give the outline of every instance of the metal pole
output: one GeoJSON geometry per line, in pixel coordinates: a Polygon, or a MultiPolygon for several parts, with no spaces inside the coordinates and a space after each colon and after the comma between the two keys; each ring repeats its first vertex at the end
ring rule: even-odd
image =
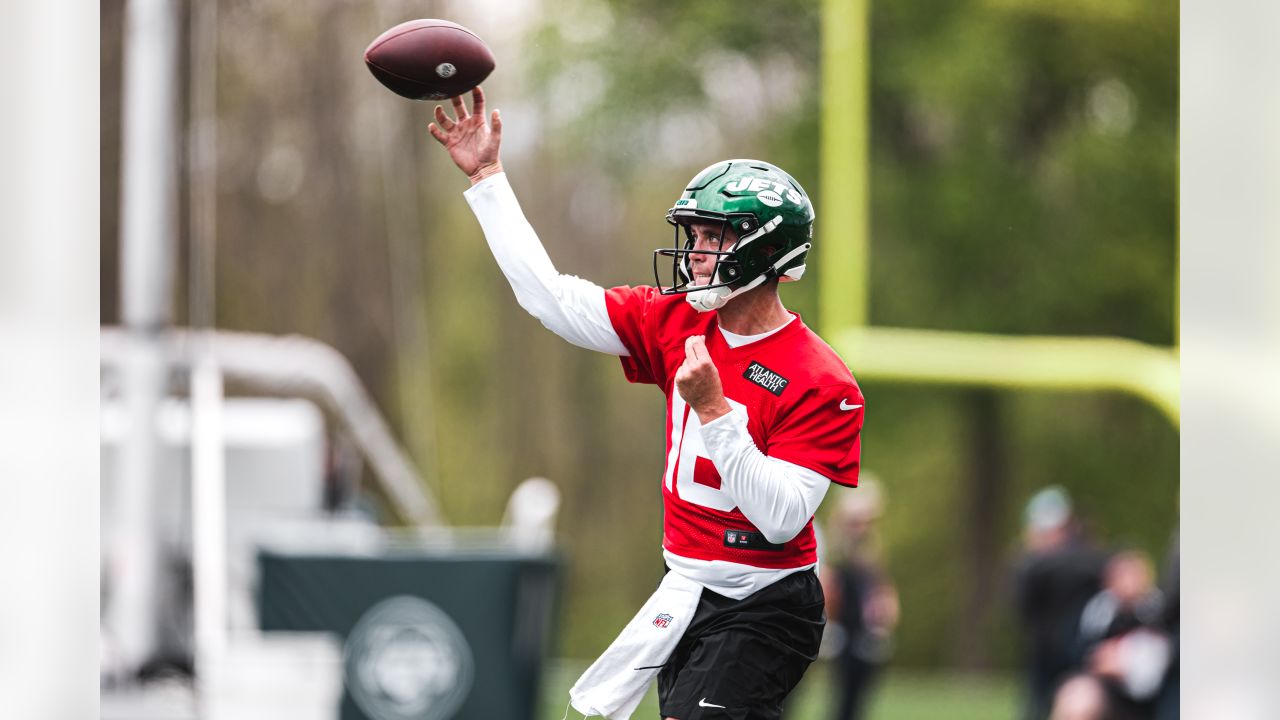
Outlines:
{"type": "Polygon", "coordinates": [[[824,0],[822,7],[822,56],[820,156],[820,204],[817,215],[819,264],[819,322],[825,336],[833,331],[865,326],[868,321],[868,227],[869,223],[868,168],[869,0],[824,0]]]}
{"type": "Polygon", "coordinates": [[[176,169],[175,158],[176,130],[176,55],[177,9],[175,0],[131,0],[126,11],[123,101],[122,178],[122,301],[124,325],[139,332],[154,333],[171,322],[176,169]]]}
{"type": "Polygon", "coordinates": [[[218,0],[206,0],[192,5],[190,114],[188,140],[190,166],[189,281],[189,321],[194,330],[190,373],[191,387],[191,474],[194,647],[198,710],[200,717],[213,717],[216,692],[227,642],[228,604],[225,453],[222,412],[224,391],[223,374],[215,352],[216,304],[216,247],[217,113],[216,109],[218,0]]]}
{"type": "MultiPolygon", "coordinates": [[[[194,656],[200,717],[212,717],[213,691],[219,684],[218,677],[227,643],[227,560],[225,463],[223,433],[223,375],[212,351],[199,351],[191,371],[191,403],[192,407],[191,448],[193,540],[192,551],[194,589],[194,656]]],[[[212,342],[212,338],[203,338],[198,342],[205,344],[212,342]]]]}
{"type": "Polygon", "coordinates": [[[130,428],[117,460],[119,535],[114,541],[109,558],[111,598],[107,622],[126,677],[132,677],[157,650],[162,558],[156,504],[159,442],[155,414],[165,392],[166,366],[160,333],[171,320],[172,248],[174,229],[175,52],[177,7],[171,0],[132,0],[126,9],[123,102],[121,248],[122,313],[130,348],[121,379],[130,428]]]}
{"type": "Polygon", "coordinates": [[[1003,335],[887,327],[837,329],[829,337],[833,347],[856,371],[859,379],[923,384],[1073,391],[1120,391],[1136,396],[1161,411],[1176,428],[1180,423],[1180,374],[1177,348],[1153,346],[1125,338],[1003,335]]]}

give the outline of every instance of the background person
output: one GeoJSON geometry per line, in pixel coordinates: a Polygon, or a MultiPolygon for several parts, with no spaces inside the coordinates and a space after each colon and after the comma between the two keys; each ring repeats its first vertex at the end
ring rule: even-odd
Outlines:
{"type": "Polygon", "coordinates": [[[1099,591],[1107,556],[1088,542],[1073,511],[1069,494],[1061,486],[1051,486],[1038,491],[1027,504],[1024,513],[1024,550],[1013,573],[1015,602],[1024,635],[1024,702],[1022,717],[1026,720],[1042,720],[1049,716],[1058,684],[1081,667],[1082,660],[1077,640],[1081,613],[1086,603],[1099,591]]]}
{"type": "Polygon", "coordinates": [[[1149,557],[1141,551],[1130,550],[1116,554],[1106,565],[1103,589],[1090,600],[1083,609],[1078,640],[1084,660],[1082,671],[1064,682],[1056,694],[1053,720],[1148,720],[1155,718],[1158,695],[1165,682],[1172,656],[1172,643],[1165,627],[1165,606],[1163,594],[1156,586],[1153,566],[1149,557]]]}
{"type": "Polygon", "coordinates": [[[884,566],[876,524],[883,514],[884,500],[880,482],[864,472],[855,491],[843,494],[827,523],[831,561],[824,564],[822,576],[829,622],[827,630],[836,643],[834,720],[854,720],[862,717],[875,682],[891,656],[893,632],[897,625],[900,611],[897,591],[884,566]]]}

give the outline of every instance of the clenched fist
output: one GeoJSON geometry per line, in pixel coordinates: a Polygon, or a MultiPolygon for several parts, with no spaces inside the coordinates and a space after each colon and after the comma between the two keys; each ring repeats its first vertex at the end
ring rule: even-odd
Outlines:
{"type": "Polygon", "coordinates": [[[704,335],[694,335],[687,338],[685,346],[686,357],[675,377],[676,388],[683,399],[698,415],[701,423],[705,424],[730,412],[731,408],[725,399],[718,371],[707,350],[704,335]]]}

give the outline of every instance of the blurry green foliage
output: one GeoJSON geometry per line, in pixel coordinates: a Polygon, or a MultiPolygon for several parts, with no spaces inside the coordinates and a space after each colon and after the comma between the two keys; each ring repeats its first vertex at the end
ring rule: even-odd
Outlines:
{"type": "MultiPolygon", "coordinates": [[[[1158,2],[1103,3],[937,2],[905,1],[871,3],[872,323],[988,332],[1123,336],[1159,344],[1174,342],[1176,282],[1177,6],[1158,2]]],[[[1157,412],[1128,398],[1110,395],[1010,394],[998,395],[993,412],[1000,454],[997,502],[980,514],[969,510],[976,423],[969,392],[863,383],[869,399],[863,461],[885,479],[891,499],[885,523],[889,556],[904,599],[898,661],[909,665],[1008,664],[1014,655],[1003,572],[1017,548],[1021,505],[1040,485],[1058,482],[1070,488],[1101,542],[1137,545],[1161,559],[1176,521],[1177,434],[1157,412]],[[997,557],[974,565],[973,524],[991,522],[997,557]],[[976,636],[987,648],[965,648],[976,636]]],[[[625,2],[605,4],[566,0],[553,4],[537,37],[530,81],[547,89],[547,105],[574,104],[572,77],[589,67],[595,88],[558,133],[549,133],[547,154],[574,157],[631,182],[662,184],[671,197],[683,176],[722,156],[757,156],[787,167],[818,198],[817,242],[838,241],[839,229],[822,226],[823,195],[818,183],[818,2],[781,2],[746,10],[739,2],[625,2]],[[687,123],[700,142],[687,163],[664,161],[662,126],[689,112],[713,121],[712,133],[687,123]],[[612,29],[586,41],[571,18],[584,14],[612,29]],[[745,108],[758,120],[744,123],[736,115],[745,108]]],[[[785,300],[813,322],[813,282],[786,288],[785,300]]],[[[819,281],[839,281],[839,269],[819,268],[819,281]]]]}
{"type": "MultiPolygon", "coordinates": [[[[220,5],[217,322],[225,328],[312,335],[347,354],[419,464],[448,519],[459,524],[496,524],[510,490],[525,476],[547,475],[565,491],[559,531],[570,563],[558,654],[591,658],[610,641],[659,580],[664,403],[659,390],[626,384],[617,360],[569,347],[519,310],[460,194],[467,183],[424,131],[431,106],[401,100],[380,89],[358,60],[365,45],[384,28],[411,17],[446,14],[443,3],[321,4],[300,15],[290,2],[233,2],[220,5]]],[[[1164,345],[1175,339],[1178,5],[1153,1],[889,0],[871,3],[871,317],[874,324],[1012,333],[1113,334],[1164,345]]],[[[725,157],[759,157],[788,169],[816,198],[816,242],[837,242],[840,229],[823,226],[823,207],[837,202],[818,185],[819,2],[794,0],[755,5],[725,0],[547,0],[518,36],[495,45],[499,68],[485,86],[509,127],[505,163],[522,205],[560,269],[607,285],[652,283],[650,251],[673,239],[663,215],[694,172],[725,157]]],[[[881,476],[889,498],[882,532],[904,607],[896,661],[902,666],[1009,665],[1015,650],[1002,573],[1018,546],[1021,505],[1042,484],[1068,486],[1101,541],[1164,552],[1177,518],[1178,436],[1157,411],[1118,395],[981,392],[869,382],[863,465],[881,476]]],[[[102,205],[115,208],[118,170],[119,6],[104,4],[102,205]]],[[[783,288],[784,301],[817,327],[815,285],[839,280],[839,269],[814,267],[806,280],[783,288]]],[[[108,211],[103,228],[103,322],[116,322],[116,227],[108,211]]],[[[492,39],[515,22],[505,13],[465,7],[457,19],[492,39]]]]}

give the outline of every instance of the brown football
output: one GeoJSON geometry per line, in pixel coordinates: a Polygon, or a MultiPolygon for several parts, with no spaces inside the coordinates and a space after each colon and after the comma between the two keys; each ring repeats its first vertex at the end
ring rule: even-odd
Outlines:
{"type": "Polygon", "coordinates": [[[477,35],[461,25],[440,19],[420,19],[402,23],[382,33],[365,50],[364,59],[372,74],[387,88],[404,97],[416,100],[439,100],[468,92],[485,80],[495,67],[494,57],[487,46],[477,35]]]}

